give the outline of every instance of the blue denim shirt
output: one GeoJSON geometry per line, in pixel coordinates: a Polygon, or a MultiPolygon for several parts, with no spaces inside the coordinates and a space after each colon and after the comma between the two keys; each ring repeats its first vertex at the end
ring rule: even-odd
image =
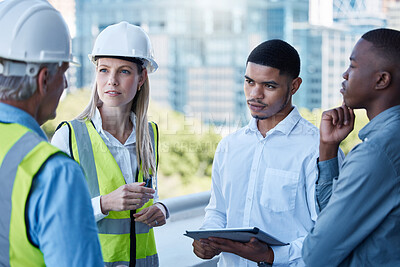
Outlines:
{"type": "Polygon", "coordinates": [[[304,241],[302,255],[307,267],[323,266],[400,266],[400,106],[395,106],[381,113],[369,122],[359,133],[359,137],[363,142],[354,147],[345,159],[339,173],[337,158],[319,163],[319,203],[322,210],[313,229],[304,241]]]}
{"type": "MultiPolygon", "coordinates": [[[[36,176],[32,184],[31,193],[27,202],[26,214],[28,222],[28,234],[31,240],[43,253],[46,266],[104,266],[94,218],[89,193],[83,172],[77,163],[63,154],[57,154],[48,159],[36,176]]],[[[0,122],[7,123],[18,123],[30,129],[47,141],[47,137],[32,116],[22,110],[0,102],[0,122]]]]}

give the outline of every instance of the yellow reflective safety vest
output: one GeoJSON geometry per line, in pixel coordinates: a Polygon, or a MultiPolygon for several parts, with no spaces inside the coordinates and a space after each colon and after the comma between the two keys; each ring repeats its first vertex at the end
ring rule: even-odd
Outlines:
{"type": "Polygon", "coordinates": [[[19,124],[11,123],[0,123],[0,208],[1,212],[0,221],[0,266],[45,266],[43,254],[38,247],[32,244],[28,236],[28,229],[25,222],[26,214],[26,205],[30,191],[33,179],[45,162],[53,155],[61,151],[50,144],[38,135],[26,127],[19,124]]]}
{"type": "MultiPolygon", "coordinates": [[[[105,266],[115,266],[121,264],[132,266],[159,266],[153,229],[146,224],[140,222],[136,222],[132,219],[134,211],[110,211],[108,216],[97,222],[99,233],[99,237],[105,266]],[[130,234],[135,232],[135,236],[130,234]]],[[[126,183],[121,171],[117,163],[106,145],[90,120],[82,121],[74,120],[63,124],[68,125],[70,134],[70,150],[71,156],[81,165],[85,172],[90,192],[92,198],[110,193],[126,183]]],[[[156,165],[158,165],[158,132],[157,125],[151,122],[149,125],[149,131],[152,138],[152,142],[156,165]]],[[[144,181],[148,184],[152,185],[152,175],[148,179],[144,179],[141,167],[137,174],[136,182],[140,182],[144,181]]],[[[141,208],[135,211],[139,211],[154,204],[152,199],[141,208]]]]}

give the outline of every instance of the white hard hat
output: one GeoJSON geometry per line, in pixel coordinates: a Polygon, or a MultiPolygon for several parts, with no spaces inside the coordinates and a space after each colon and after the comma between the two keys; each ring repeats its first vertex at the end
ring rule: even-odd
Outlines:
{"type": "Polygon", "coordinates": [[[71,40],[68,28],[64,20],[59,12],[45,0],[6,0],[0,3],[0,58],[16,61],[15,67],[12,63],[6,64],[0,64],[0,74],[21,76],[26,74],[31,75],[33,74],[31,63],[53,63],[72,62],[71,47],[71,40]],[[22,61],[28,63],[23,65],[22,61]]]}
{"type": "Polygon", "coordinates": [[[150,40],[148,36],[141,27],[130,24],[125,21],[123,21],[117,24],[111,25],[104,29],[98,36],[96,40],[91,54],[88,55],[90,60],[95,64],[96,57],[103,57],[107,56],[124,57],[137,58],[142,59],[149,73],[155,72],[157,70],[158,66],[154,59],[153,52],[150,40]]]}

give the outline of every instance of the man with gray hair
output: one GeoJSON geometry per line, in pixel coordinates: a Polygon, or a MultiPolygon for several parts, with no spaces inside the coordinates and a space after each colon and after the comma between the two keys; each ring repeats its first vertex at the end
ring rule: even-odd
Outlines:
{"type": "Polygon", "coordinates": [[[77,163],[48,143],[46,136],[40,127],[46,121],[55,117],[55,111],[62,93],[67,86],[65,74],[71,61],[70,45],[71,41],[68,29],[61,15],[45,0],[6,0],[0,3],[0,208],[2,212],[0,219],[0,266],[103,266],[101,252],[89,194],[83,172],[77,163]]]}

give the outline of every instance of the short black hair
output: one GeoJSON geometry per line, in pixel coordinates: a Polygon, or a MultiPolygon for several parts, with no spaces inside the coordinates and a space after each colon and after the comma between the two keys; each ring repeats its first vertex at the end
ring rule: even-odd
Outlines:
{"type": "Polygon", "coordinates": [[[252,51],[248,57],[246,64],[250,62],[257,64],[271,67],[280,70],[280,74],[288,75],[293,79],[298,77],[300,72],[300,58],[298,53],[295,48],[286,42],[282,40],[277,39],[273,39],[264,42],[260,44],[255,48],[252,51]]]}
{"type": "Polygon", "coordinates": [[[399,65],[400,63],[400,31],[392,29],[386,28],[379,28],[366,32],[361,38],[367,41],[372,43],[374,48],[378,51],[379,55],[382,55],[385,59],[394,64],[399,65]]]}

